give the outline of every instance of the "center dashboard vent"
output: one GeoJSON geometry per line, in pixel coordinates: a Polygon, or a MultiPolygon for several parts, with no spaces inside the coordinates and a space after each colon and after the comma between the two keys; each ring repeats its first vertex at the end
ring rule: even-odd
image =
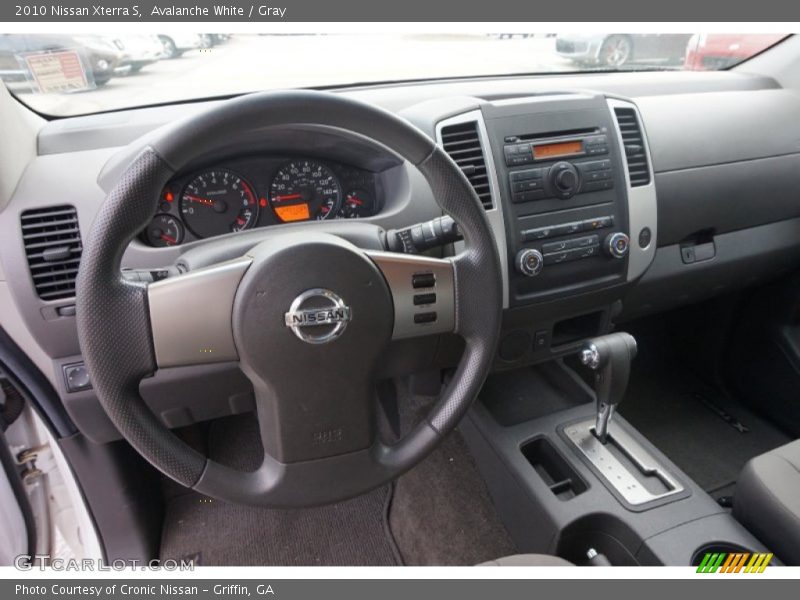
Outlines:
{"type": "Polygon", "coordinates": [[[650,183],[650,171],[641,127],[635,110],[630,108],[621,108],[617,107],[614,110],[621,133],[632,187],[642,186],[650,183]]]}
{"type": "Polygon", "coordinates": [[[78,271],[82,249],[82,245],[76,209],[70,205],[55,206],[24,211],[21,215],[21,227],[26,256],[35,288],[39,297],[44,300],[54,300],[75,297],[75,282],[78,271]]]}
{"type": "Polygon", "coordinates": [[[469,181],[476,192],[483,205],[487,210],[493,208],[493,202],[485,158],[479,134],[477,121],[470,122],[462,123],[445,126],[441,130],[442,145],[445,152],[455,161],[469,181]]]}

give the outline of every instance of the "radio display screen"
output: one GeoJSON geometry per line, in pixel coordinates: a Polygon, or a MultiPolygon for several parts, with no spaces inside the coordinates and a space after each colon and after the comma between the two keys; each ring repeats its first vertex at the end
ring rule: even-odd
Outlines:
{"type": "Polygon", "coordinates": [[[579,140],[575,141],[561,142],[533,146],[533,155],[536,160],[566,156],[583,153],[583,142],[579,140]]]}

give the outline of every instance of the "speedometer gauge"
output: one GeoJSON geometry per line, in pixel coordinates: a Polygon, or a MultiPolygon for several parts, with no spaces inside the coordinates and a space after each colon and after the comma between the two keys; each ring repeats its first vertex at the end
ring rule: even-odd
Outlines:
{"type": "Polygon", "coordinates": [[[258,201],[251,185],[230,170],[224,169],[215,169],[202,172],[191,180],[184,189],[180,198],[180,210],[187,227],[197,236],[203,238],[247,229],[255,225],[258,215],[258,201]]]}
{"type": "Polygon", "coordinates": [[[278,219],[284,222],[301,221],[312,219],[320,220],[334,218],[340,210],[342,193],[339,181],[331,170],[319,162],[308,160],[297,160],[289,163],[282,167],[275,176],[270,187],[269,202],[278,219]]]}

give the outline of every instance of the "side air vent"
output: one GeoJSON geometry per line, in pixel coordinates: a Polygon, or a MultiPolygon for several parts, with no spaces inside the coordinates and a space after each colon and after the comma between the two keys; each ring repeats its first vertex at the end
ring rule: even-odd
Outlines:
{"type": "Polygon", "coordinates": [[[46,208],[27,210],[21,214],[21,222],[22,236],[29,267],[37,294],[42,300],[55,300],[73,297],[75,293],[75,283],[81,255],[82,246],[76,209],[68,204],[46,208]]]}
{"type": "Polygon", "coordinates": [[[641,129],[635,110],[628,108],[618,108],[614,109],[622,137],[632,187],[647,185],[650,181],[650,170],[641,129]]]}
{"type": "Polygon", "coordinates": [[[468,179],[486,209],[493,209],[493,204],[489,180],[489,176],[479,134],[477,122],[471,122],[449,125],[442,128],[441,132],[443,148],[457,164],[468,179]]]}

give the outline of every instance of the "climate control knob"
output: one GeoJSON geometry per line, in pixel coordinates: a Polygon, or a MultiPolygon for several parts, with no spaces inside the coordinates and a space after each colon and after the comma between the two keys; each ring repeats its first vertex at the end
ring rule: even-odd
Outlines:
{"type": "Polygon", "coordinates": [[[555,195],[563,199],[569,199],[577,193],[580,183],[580,176],[575,166],[568,162],[563,161],[557,163],[551,167],[549,174],[551,185],[555,193],[555,195]]]}
{"type": "Polygon", "coordinates": [[[628,235],[621,232],[616,232],[608,235],[605,239],[604,244],[604,248],[607,254],[613,258],[622,259],[628,254],[630,242],[628,235]]]}
{"type": "Polygon", "coordinates": [[[529,277],[533,277],[537,275],[541,272],[544,265],[544,260],[543,256],[538,250],[532,249],[523,249],[518,252],[515,262],[517,271],[521,274],[529,277]]]}

